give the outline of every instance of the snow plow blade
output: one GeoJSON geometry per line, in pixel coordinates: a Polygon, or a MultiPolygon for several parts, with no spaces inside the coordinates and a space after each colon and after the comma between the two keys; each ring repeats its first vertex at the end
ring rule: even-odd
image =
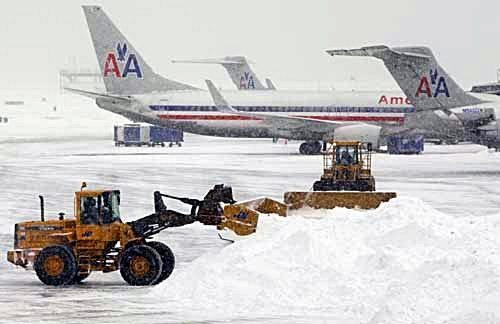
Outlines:
{"type": "Polygon", "coordinates": [[[297,209],[305,207],[309,207],[319,209],[332,209],[336,207],[354,208],[363,209],[373,209],[378,207],[382,202],[386,202],[396,197],[396,192],[357,192],[341,191],[337,192],[331,191],[316,191],[314,192],[286,192],[284,195],[284,202],[290,206],[289,209],[297,209]]]}
{"type": "Polygon", "coordinates": [[[226,228],[232,231],[236,234],[242,236],[251,234],[255,232],[257,227],[258,221],[259,213],[272,214],[277,214],[284,217],[287,215],[288,205],[282,203],[269,198],[264,197],[225,206],[224,209],[224,216],[220,224],[218,225],[217,229],[221,230],[226,228]]]}

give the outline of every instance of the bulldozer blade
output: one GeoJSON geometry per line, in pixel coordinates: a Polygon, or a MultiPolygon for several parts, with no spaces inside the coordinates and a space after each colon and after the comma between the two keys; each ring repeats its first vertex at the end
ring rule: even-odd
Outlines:
{"type": "Polygon", "coordinates": [[[290,205],[289,209],[297,209],[305,207],[310,207],[318,209],[332,209],[336,207],[354,208],[363,209],[373,209],[378,207],[382,202],[386,202],[396,197],[396,192],[357,192],[341,191],[337,192],[331,191],[315,191],[313,192],[284,192],[284,202],[290,205]]]}
{"type": "Polygon", "coordinates": [[[232,231],[236,234],[242,236],[251,234],[255,232],[256,230],[259,214],[258,216],[258,212],[244,205],[240,204],[234,204],[230,205],[226,205],[224,208],[224,214],[223,218],[221,222],[217,227],[217,229],[221,230],[226,228],[232,231]]]}
{"type": "Polygon", "coordinates": [[[270,214],[277,214],[280,216],[286,217],[287,215],[288,205],[282,202],[277,201],[273,199],[265,197],[260,197],[262,198],[258,198],[238,203],[238,205],[243,205],[261,213],[270,214]]]}

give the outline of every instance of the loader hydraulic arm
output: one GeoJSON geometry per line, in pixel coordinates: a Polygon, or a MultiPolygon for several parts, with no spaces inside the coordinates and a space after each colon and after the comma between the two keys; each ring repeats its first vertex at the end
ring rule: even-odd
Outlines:
{"type": "Polygon", "coordinates": [[[182,226],[193,223],[197,221],[206,225],[218,225],[222,223],[223,210],[220,202],[229,203],[234,203],[231,187],[225,187],[222,185],[217,185],[205,195],[203,200],[188,198],[184,198],[173,196],[156,191],[154,193],[154,199],[155,213],[128,223],[132,228],[136,236],[145,237],[150,236],[158,233],[166,228],[182,226]],[[167,209],[162,197],[175,199],[192,206],[189,214],[185,214],[172,210],[167,209]]]}
{"type": "Polygon", "coordinates": [[[183,198],[170,195],[161,193],[162,192],[156,191],[154,193],[155,213],[163,212],[167,210],[167,209],[163,201],[162,197],[178,200],[184,203],[192,206],[190,215],[195,215],[197,207],[199,207],[201,203],[201,201],[197,199],[187,198],[183,198]]]}

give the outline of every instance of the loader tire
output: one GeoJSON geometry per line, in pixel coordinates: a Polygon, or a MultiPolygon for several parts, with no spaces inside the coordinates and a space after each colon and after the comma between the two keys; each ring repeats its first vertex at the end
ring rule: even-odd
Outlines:
{"type": "Polygon", "coordinates": [[[155,283],[161,275],[163,266],[161,256],[156,250],[149,246],[145,245],[136,245],[128,248],[124,251],[120,261],[120,272],[123,279],[130,285],[139,286],[151,285],[155,283]]]}
{"type": "Polygon", "coordinates": [[[158,279],[152,284],[157,284],[163,281],[169,277],[173,271],[175,264],[175,257],[172,251],[168,246],[163,243],[155,241],[151,241],[146,244],[151,247],[157,251],[160,255],[163,263],[161,273],[158,279]]]}
{"type": "Polygon", "coordinates": [[[87,278],[90,274],[91,273],[86,273],[88,274],[77,274],[73,279],[71,283],[72,284],[78,284],[80,283],[87,278]]]}
{"type": "Polygon", "coordinates": [[[77,274],[78,268],[74,255],[70,249],[63,245],[56,245],[52,246],[49,246],[43,249],[37,257],[34,266],[37,275],[41,282],[47,285],[59,286],[62,285],[71,284],[77,274]]]}

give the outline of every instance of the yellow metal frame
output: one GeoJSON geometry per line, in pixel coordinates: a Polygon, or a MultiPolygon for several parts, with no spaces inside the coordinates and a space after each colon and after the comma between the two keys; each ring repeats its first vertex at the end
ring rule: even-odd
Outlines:
{"type": "Polygon", "coordinates": [[[106,253],[119,242],[121,248],[135,242],[142,242],[143,238],[137,238],[128,224],[117,222],[102,225],[102,215],[99,215],[100,224],[81,224],[81,197],[96,197],[108,192],[114,192],[118,190],[83,190],[87,186],[82,184],[82,191],[75,192],[74,201],[74,219],[23,222],[16,225],[15,237],[18,238],[15,243],[15,250],[9,251],[7,257],[8,261],[14,264],[25,267],[32,264],[43,248],[53,245],[67,245],[74,253],[80,268],[79,273],[87,273],[91,271],[113,271],[118,269],[118,255],[108,263],[106,253]]]}
{"type": "Polygon", "coordinates": [[[323,155],[323,174],[321,178],[323,180],[356,180],[360,178],[369,178],[371,175],[371,152],[365,149],[362,142],[356,141],[331,141],[327,151],[323,155]],[[355,147],[357,151],[358,163],[349,165],[341,165],[337,163],[337,150],[344,147],[355,147]],[[345,177],[346,173],[351,176],[347,179],[345,177]]]}

